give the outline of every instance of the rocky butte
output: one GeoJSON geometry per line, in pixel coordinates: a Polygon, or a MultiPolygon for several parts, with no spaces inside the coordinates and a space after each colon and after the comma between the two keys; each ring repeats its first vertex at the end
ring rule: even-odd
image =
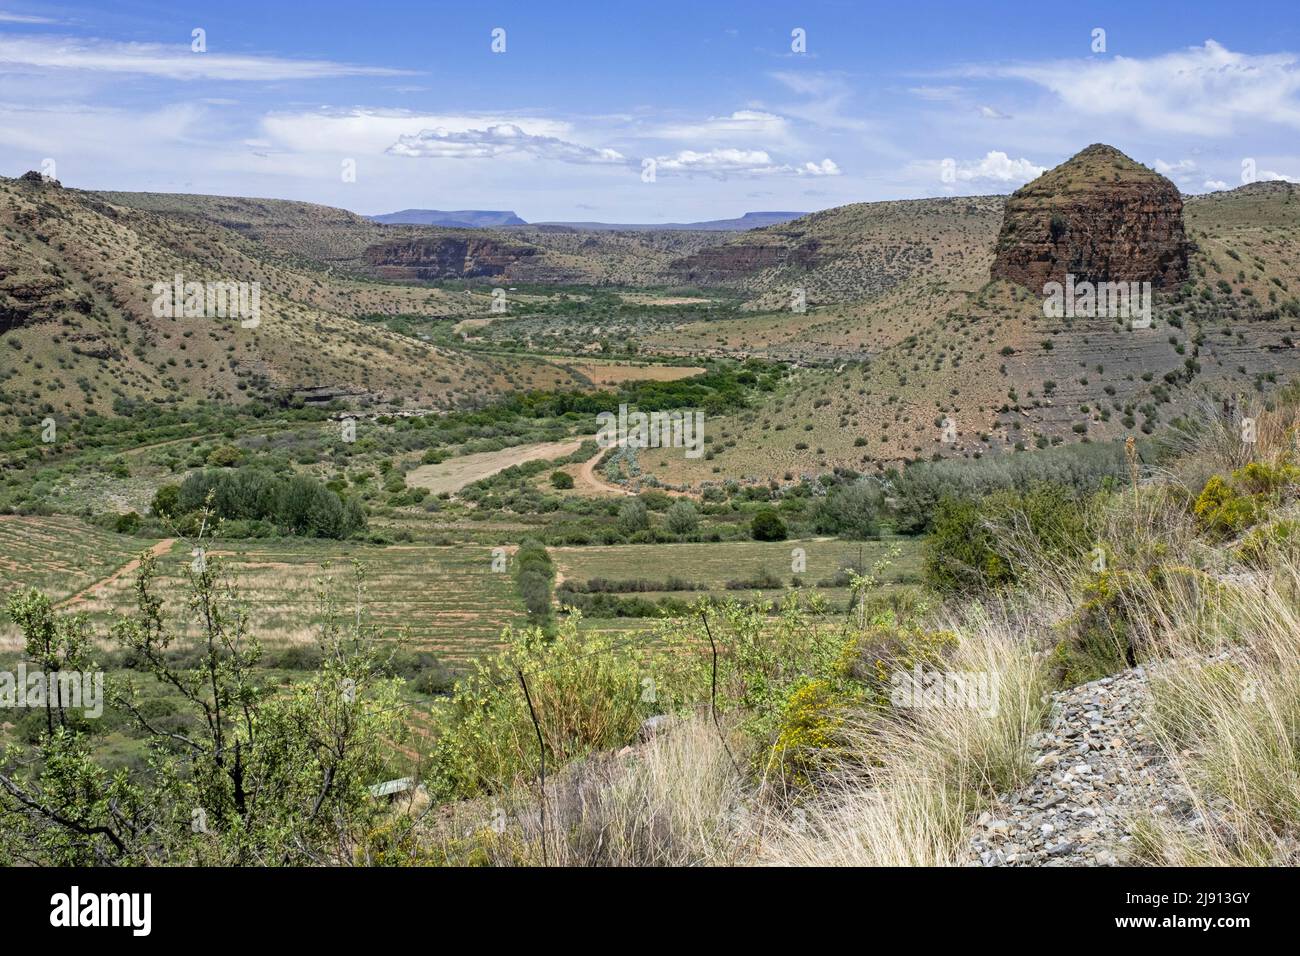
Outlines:
{"type": "Polygon", "coordinates": [[[1187,243],[1184,231],[1182,198],[1174,183],[1110,146],[1095,143],[1016,191],[1007,200],[990,276],[1010,280],[1039,293],[1047,282],[1065,283],[1069,274],[1078,282],[1151,282],[1155,288],[1174,288],[1188,278],[1187,243]]]}

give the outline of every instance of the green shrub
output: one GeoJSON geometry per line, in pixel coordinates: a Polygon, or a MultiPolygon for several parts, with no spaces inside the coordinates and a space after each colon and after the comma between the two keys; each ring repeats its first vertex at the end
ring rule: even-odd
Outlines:
{"type": "Polygon", "coordinates": [[[688,500],[679,500],[669,507],[665,516],[666,525],[669,531],[678,536],[684,536],[692,534],[699,528],[699,516],[695,506],[688,500]]]}
{"type": "Polygon", "coordinates": [[[363,529],[366,523],[364,511],[355,498],[343,499],[315,478],[304,475],[294,475],[284,478],[256,468],[207,470],[190,474],[180,486],[172,515],[188,515],[197,513],[210,503],[216,518],[231,520],[270,521],[290,534],[328,538],[343,538],[363,529]]]}
{"type": "Polygon", "coordinates": [[[221,468],[232,467],[240,463],[244,456],[244,452],[241,448],[231,445],[222,445],[215,448],[207,455],[206,462],[209,466],[221,468]]]}
{"type": "Polygon", "coordinates": [[[865,479],[848,484],[837,485],[831,488],[824,499],[817,500],[812,509],[811,515],[814,531],[825,534],[838,534],[857,539],[876,537],[879,532],[879,518],[884,505],[884,490],[877,481],[865,479]]]}
{"type": "Polygon", "coordinates": [[[1117,443],[1079,443],[1014,455],[985,456],[977,460],[944,460],[913,463],[891,479],[896,528],[901,534],[919,533],[930,529],[941,499],[945,497],[979,499],[996,491],[1013,489],[1024,492],[1038,484],[1053,484],[1069,489],[1075,497],[1081,499],[1114,483],[1128,480],[1123,444],[1117,443]]]}
{"type": "Polygon", "coordinates": [[[514,577],[522,599],[531,619],[538,624],[549,621],[552,611],[552,589],[555,576],[555,570],[546,547],[535,539],[528,539],[521,544],[515,556],[514,577]]]}
{"type": "Polygon", "coordinates": [[[123,534],[132,534],[139,530],[142,523],[142,519],[138,513],[133,511],[116,516],[113,527],[116,532],[123,534]]]}
{"type": "Polygon", "coordinates": [[[818,772],[835,765],[846,744],[841,732],[845,722],[845,702],[828,680],[811,678],[802,680],[793,687],[783,703],[774,741],[769,751],[766,771],[770,774],[779,774],[786,784],[801,788],[807,787],[818,772]]]}
{"type": "Polygon", "coordinates": [[[574,488],[575,484],[573,477],[569,473],[559,470],[555,470],[550,477],[550,481],[553,487],[560,490],[566,490],[574,488]]]}
{"type": "Polygon", "coordinates": [[[1213,538],[1223,540],[1235,537],[1266,518],[1270,510],[1280,504],[1300,481],[1300,469],[1288,464],[1271,465],[1263,462],[1251,462],[1233,472],[1227,480],[1217,474],[1209,478],[1191,508],[1199,527],[1213,538]]]}
{"type": "Polygon", "coordinates": [[[179,512],[180,494],[180,487],[175,484],[165,484],[158,488],[152,500],[151,507],[151,512],[155,517],[170,518],[177,516],[179,512]]]}
{"type": "Polygon", "coordinates": [[[649,525],[649,516],[645,502],[638,498],[631,498],[620,507],[617,518],[617,528],[625,536],[630,536],[647,529],[649,525]]]}
{"type": "Polygon", "coordinates": [[[673,711],[702,690],[693,682],[698,655],[664,654],[648,666],[648,645],[618,646],[610,636],[597,632],[580,632],[577,617],[560,622],[555,638],[548,640],[538,628],[506,632],[507,649],[496,659],[480,659],[471,674],[457,681],[450,698],[434,702],[434,718],[441,731],[426,781],[435,798],[446,799],[502,792],[524,779],[532,779],[540,769],[537,737],[516,671],[523,670],[541,728],[548,766],[553,768],[594,751],[614,749],[632,743],[644,718],[673,711]],[[650,686],[644,679],[653,673],[650,686]]]}
{"type": "Polygon", "coordinates": [[[1131,612],[1137,578],[1132,572],[1117,570],[1098,573],[1085,584],[1079,609],[1060,626],[1061,634],[1052,654],[1053,676],[1060,686],[1071,687],[1111,675],[1137,663],[1129,616],[1131,612]]]}
{"type": "Polygon", "coordinates": [[[994,588],[1015,582],[1024,570],[1019,563],[1027,558],[1030,563],[1049,564],[1065,560],[1087,549],[1088,533],[1083,505],[1067,487],[1041,482],[1020,493],[1002,490],[978,500],[966,498],[943,498],[935,512],[932,532],[926,542],[924,565],[926,581],[935,589],[946,592],[994,588]]]}
{"type": "Polygon", "coordinates": [[[787,538],[787,527],[774,508],[766,505],[755,513],[751,522],[751,534],[754,540],[763,541],[781,541],[787,538]]]}

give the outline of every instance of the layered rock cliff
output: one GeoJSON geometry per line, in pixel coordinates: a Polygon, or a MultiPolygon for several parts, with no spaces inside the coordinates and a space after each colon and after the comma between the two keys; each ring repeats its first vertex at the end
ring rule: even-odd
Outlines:
{"type": "Polygon", "coordinates": [[[406,280],[433,280],[449,278],[470,278],[506,276],[517,263],[537,255],[539,250],[533,246],[505,243],[494,239],[469,236],[441,235],[427,238],[411,238],[376,244],[364,250],[366,258],[375,273],[389,279],[406,280]]]}
{"type": "Polygon", "coordinates": [[[1018,190],[1007,201],[991,274],[1040,292],[1048,281],[1064,282],[1068,273],[1078,281],[1149,281],[1157,288],[1172,288],[1186,280],[1188,247],[1184,232],[1182,198],[1174,183],[1109,146],[1096,143],[1018,190]]]}

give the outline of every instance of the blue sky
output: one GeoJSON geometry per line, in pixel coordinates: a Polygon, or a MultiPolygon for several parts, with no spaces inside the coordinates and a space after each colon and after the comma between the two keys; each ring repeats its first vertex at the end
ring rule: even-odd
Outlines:
{"type": "Polygon", "coordinates": [[[474,3],[278,2],[55,4],[0,0],[0,173],[15,175],[48,161],[68,186],[264,196],[316,201],[371,214],[409,207],[515,209],[523,218],[655,222],[728,217],[759,209],[815,210],[849,202],[1010,191],[1092,142],[1109,142],[1173,178],[1186,193],[1231,188],[1247,177],[1300,179],[1300,27],[1293,3],[1173,4],[658,2],[474,3]],[[504,52],[491,49],[496,28],[504,30],[504,52]],[[194,51],[194,30],[202,29],[205,50],[194,51]],[[794,30],[803,30],[804,50],[795,50],[794,30]]]}

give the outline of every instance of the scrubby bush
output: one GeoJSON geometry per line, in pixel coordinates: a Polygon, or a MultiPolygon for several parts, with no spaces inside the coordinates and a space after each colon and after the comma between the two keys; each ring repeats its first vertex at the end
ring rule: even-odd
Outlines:
{"type": "Polygon", "coordinates": [[[521,544],[515,556],[514,577],[522,599],[530,617],[536,624],[549,621],[552,610],[552,588],[555,576],[555,570],[547,549],[538,541],[529,538],[521,544]]]}
{"type": "Polygon", "coordinates": [[[945,497],[978,499],[998,490],[1027,490],[1037,484],[1049,483],[1070,489],[1076,497],[1083,498],[1098,490],[1126,480],[1128,469],[1122,444],[1088,443],[1013,455],[988,456],[972,461],[950,459],[914,463],[890,479],[897,530],[902,533],[919,533],[929,529],[937,512],[939,501],[945,497]]]}
{"type": "Polygon", "coordinates": [[[607,634],[579,631],[576,617],[561,622],[553,640],[535,628],[506,633],[507,648],[498,659],[479,659],[472,673],[456,682],[451,698],[435,703],[435,718],[442,730],[426,780],[435,797],[447,798],[506,792],[513,784],[537,774],[539,758],[535,730],[516,673],[522,669],[540,724],[548,765],[554,767],[597,750],[621,747],[633,741],[644,718],[673,711],[696,695],[695,662],[687,655],[666,655],[655,668],[655,695],[645,695],[642,680],[646,672],[644,646],[618,647],[607,634]]]}
{"type": "Polygon", "coordinates": [[[1192,507],[1199,526],[1213,538],[1223,540],[1235,537],[1261,521],[1286,498],[1291,496],[1300,480],[1300,468],[1284,463],[1251,462],[1232,472],[1228,479],[1213,474],[1206,482],[1192,507]]]}
{"type": "Polygon", "coordinates": [[[630,499],[619,508],[617,523],[618,530],[625,536],[630,536],[649,528],[649,516],[645,502],[638,497],[630,499]]]}
{"type": "Polygon", "coordinates": [[[1021,494],[1010,491],[997,492],[980,499],[947,497],[941,500],[935,514],[933,531],[927,541],[924,567],[927,583],[941,591],[963,591],[1005,585],[1017,580],[1027,566],[1051,566],[1088,549],[1088,530],[1083,504],[1065,487],[1041,482],[1021,494]]]}
{"type": "Polygon", "coordinates": [[[180,487],[175,484],[164,484],[157,489],[151,503],[151,512],[155,517],[166,518],[171,518],[179,515],[180,487]]]}
{"type": "Polygon", "coordinates": [[[832,487],[825,498],[818,500],[811,510],[811,518],[814,530],[824,534],[837,534],[856,539],[875,537],[879,532],[879,518],[884,505],[884,492],[879,482],[868,479],[862,479],[857,481],[832,487]]]}

